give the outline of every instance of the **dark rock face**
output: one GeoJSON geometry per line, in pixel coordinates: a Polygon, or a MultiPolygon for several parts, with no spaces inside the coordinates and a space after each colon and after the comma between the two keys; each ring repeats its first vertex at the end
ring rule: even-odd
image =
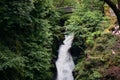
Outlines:
{"type": "Polygon", "coordinates": [[[77,46],[72,46],[70,50],[69,50],[72,56],[75,63],[76,65],[78,60],[80,58],[81,54],[80,55],[81,51],[80,48],[77,46]]]}

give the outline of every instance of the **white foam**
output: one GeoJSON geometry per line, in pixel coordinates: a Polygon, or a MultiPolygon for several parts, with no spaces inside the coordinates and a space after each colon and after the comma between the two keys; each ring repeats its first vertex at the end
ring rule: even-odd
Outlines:
{"type": "Polygon", "coordinates": [[[74,80],[74,78],[72,72],[73,71],[75,66],[71,55],[69,52],[69,50],[71,47],[72,42],[74,38],[74,34],[69,34],[71,35],[65,35],[65,40],[63,42],[64,44],[60,46],[59,51],[58,58],[56,62],[57,72],[57,79],[55,80],[74,80]]]}

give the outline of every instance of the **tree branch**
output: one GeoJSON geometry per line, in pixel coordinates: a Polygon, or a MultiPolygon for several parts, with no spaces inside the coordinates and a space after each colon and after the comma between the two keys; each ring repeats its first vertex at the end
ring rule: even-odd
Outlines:
{"type": "Polygon", "coordinates": [[[116,14],[118,13],[116,12],[120,12],[119,11],[116,5],[110,0],[104,0],[113,10],[115,13],[116,14]]]}
{"type": "MultiPolygon", "coordinates": [[[[117,18],[119,26],[120,26],[120,11],[114,3],[110,0],[104,0],[112,9],[114,12],[117,18]]],[[[119,1],[120,0],[118,0],[118,1],[119,1]]]]}
{"type": "Polygon", "coordinates": [[[118,4],[118,8],[120,11],[120,0],[117,0],[118,4]]]}

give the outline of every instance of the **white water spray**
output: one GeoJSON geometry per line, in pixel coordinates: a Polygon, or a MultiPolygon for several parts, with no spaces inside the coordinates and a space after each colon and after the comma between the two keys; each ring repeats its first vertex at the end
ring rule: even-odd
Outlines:
{"type": "Polygon", "coordinates": [[[55,80],[74,80],[72,72],[75,66],[71,55],[69,52],[69,50],[71,47],[72,42],[74,38],[74,34],[69,34],[71,35],[65,36],[65,40],[63,42],[64,44],[60,46],[59,51],[59,53],[58,58],[56,62],[57,72],[57,79],[55,80]]]}

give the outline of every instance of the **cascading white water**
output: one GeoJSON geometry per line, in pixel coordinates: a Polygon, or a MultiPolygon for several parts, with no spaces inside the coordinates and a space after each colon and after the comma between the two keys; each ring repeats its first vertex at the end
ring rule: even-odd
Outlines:
{"type": "Polygon", "coordinates": [[[69,34],[71,35],[65,36],[65,40],[63,42],[64,44],[60,46],[59,51],[58,58],[56,62],[57,72],[57,79],[55,80],[74,80],[74,78],[72,72],[75,66],[71,55],[69,52],[69,50],[71,47],[72,42],[74,38],[74,34],[69,34]]]}

